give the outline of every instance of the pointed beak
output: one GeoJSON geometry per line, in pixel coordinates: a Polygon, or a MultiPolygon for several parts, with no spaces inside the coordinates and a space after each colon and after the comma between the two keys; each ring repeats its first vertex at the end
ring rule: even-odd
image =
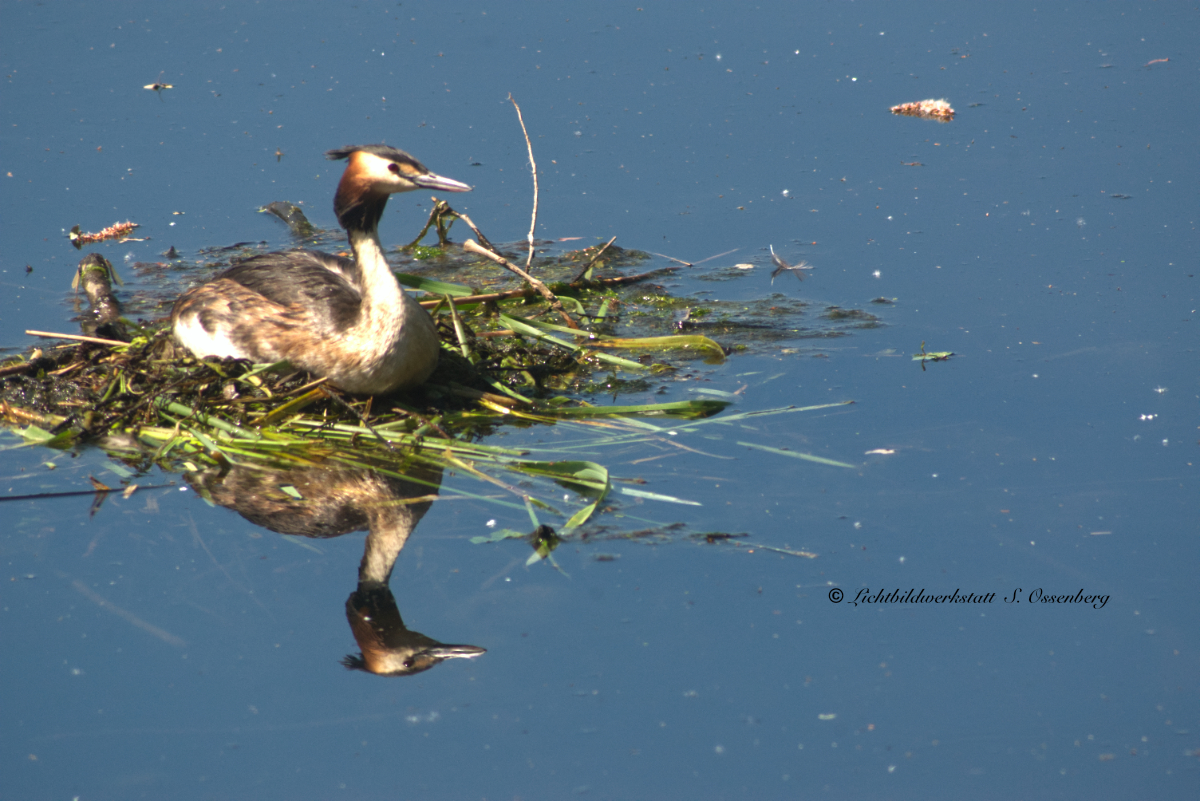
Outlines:
{"type": "Polygon", "coordinates": [[[440,660],[452,658],[474,658],[486,653],[486,649],[469,645],[439,645],[422,651],[422,655],[436,658],[440,660]]]}
{"type": "Polygon", "coordinates": [[[409,176],[411,180],[423,188],[451,192],[466,192],[471,191],[471,187],[458,181],[432,173],[428,173],[420,176],[409,176]]]}

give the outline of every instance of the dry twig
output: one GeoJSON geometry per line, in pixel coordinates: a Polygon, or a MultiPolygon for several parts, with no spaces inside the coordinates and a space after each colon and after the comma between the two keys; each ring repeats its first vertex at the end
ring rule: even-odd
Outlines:
{"type": "Polygon", "coordinates": [[[93,337],[61,333],[47,332],[35,330],[25,330],[26,335],[48,338],[57,338],[76,341],[87,342],[102,344],[113,346],[125,346],[130,343],[123,341],[93,337]]]}
{"type": "MultiPolygon", "coordinates": [[[[521,297],[529,297],[540,293],[530,285],[523,288],[500,292],[455,297],[454,302],[459,305],[464,304],[484,303],[521,297]]],[[[674,273],[679,268],[671,267],[666,267],[630,276],[620,276],[607,278],[595,279],[589,283],[602,286],[615,286],[639,282],[663,274],[674,273]]],[[[427,309],[432,309],[443,303],[443,299],[421,301],[420,305],[427,309]]],[[[572,282],[570,286],[575,286],[578,282],[572,282]]],[[[487,334],[477,334],[477,336],[484,336],[487,334]]]]}
{"type": "Polygon", "coordinates": [[[656,255],[684,265],[688,267],[694,267],[717,258],[723,257],[739,250],[741,248],[736,248],[708,257],[700,261],[693,263],[682,260],[660,253],[651,252],[652,255],[656,255]]]}
{"type": "Polygon", "coordinates": [[[485,247],[496,250],[492,244],[467,215],[454,210],[446,201],[437,200],[428,220],[425,226],[414,240],[400,250],[410,250],[419,244],[431,227],[437,226],[439,238],[439,247],[445,247],[448,242],[449,225],[456,219],[461,219],[468,225],[485,247]]]}
{"type": "Polygon", "coordinates": [[[607,243],[605,243],[589,261],[572,281],[571,284],[576,284],[582,279],[608,247],[618,238],[614,235],[607,243]]]}
{"type": "Polygon", "coordinates": [[[565,310],[561,303],[545,284],[522,269],[490,250],[484,248],[473,240],[467,240],[463,246],[464,250],[483,256],[505,267],[519,276],[536,289],[562,317],[568,326],[573,329],[578,329],[578,326],[565,310]]]}
{"type": "Polygon", "coordinates": [[[534,237],[538,207],[538,182],[536,165],[530,140],[519,105],[509,92],[508,99],[514,104],[527,146],[533,180],[533,204],[531,222],[528,238],[529,249],[526,264],[526,271],[530,268],[534,252],[534,237]]]}

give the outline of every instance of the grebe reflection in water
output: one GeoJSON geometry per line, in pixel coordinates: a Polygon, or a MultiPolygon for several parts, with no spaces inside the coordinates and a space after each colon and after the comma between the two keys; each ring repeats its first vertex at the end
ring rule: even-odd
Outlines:
{"type": "Polygon", "coordinates": [[[347,656],[341,661],[346,667],[380,675],[397,676],[416,674],[449,659],[478,657],[486,649],[472,645],[443,643],[405,626],[388,583],[393,568],[411,533],[429,509],[442,481],[441,469],[430,467],[409,467],[403,479],[366,469],[321,465],[286,469],[249,465],[233,465],[225,469],[213,469],[187,475],[186,480],[205,497],[220,506],[234,510],[250,522],[284,535],[329,538],[368,529],[355,591],[347,599],[344,610],[361,653],[347,656]]]}

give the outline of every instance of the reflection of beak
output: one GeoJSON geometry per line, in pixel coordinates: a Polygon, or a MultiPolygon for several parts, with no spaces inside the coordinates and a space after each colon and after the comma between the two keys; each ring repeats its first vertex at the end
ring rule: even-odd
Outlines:
{"type": "Polygon", "coordinates": [[[471,191],[472,187],[458,181],[431,173],[419,176],[408,176],[411,180],[423,188],[452,192],[466,192],[471,191]]]}
{"type": "Polygon", "coordinates": [[[348,656],[342,663],[349,668],[362,670],[380,675],[409,675],[424,671],[450,658],[473,658],[485,653],[486,649],[472,645],[444,644],[406,627],[395,604],[394,596],[386,585],[363,583],[347,600],[346,613],[354,636],[361,650],[361,656],[348,656]]]}
{"type": "Polygon", "coordinates": [[[393,659],[384,661],[388,668],[387,672],[397,675],[406,675],[423,671],[451,658],[473,658],[485,653],[486,649],[469,645],[437,645],[409,655],[399,665],[393,654],[393,659]]]}
{"type": "Polygon", "coordinates": [[[469,645],[442,645],[427,649],[419,655],[436,658],[440,661],[445,659],[454,658],[471,658],[479,656],[487,652],[485,648],[469,645]]]}

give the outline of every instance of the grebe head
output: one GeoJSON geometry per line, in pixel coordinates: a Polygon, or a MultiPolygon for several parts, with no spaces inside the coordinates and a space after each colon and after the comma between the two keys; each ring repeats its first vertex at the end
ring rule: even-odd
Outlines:
{"type": "Polygon", "coordinates": [[[390,194],[422,189],[456,192],[471,192],[471,187],[458,181],[433,173],[412,156],[398,149],[381,144],[377,145],[349,146],[328,151],[325,156],[331,160],[348,159],[348,165],[339,184],[334,203],[335,212],[344,228],[366,230],[376,227],[390,194]]]}

